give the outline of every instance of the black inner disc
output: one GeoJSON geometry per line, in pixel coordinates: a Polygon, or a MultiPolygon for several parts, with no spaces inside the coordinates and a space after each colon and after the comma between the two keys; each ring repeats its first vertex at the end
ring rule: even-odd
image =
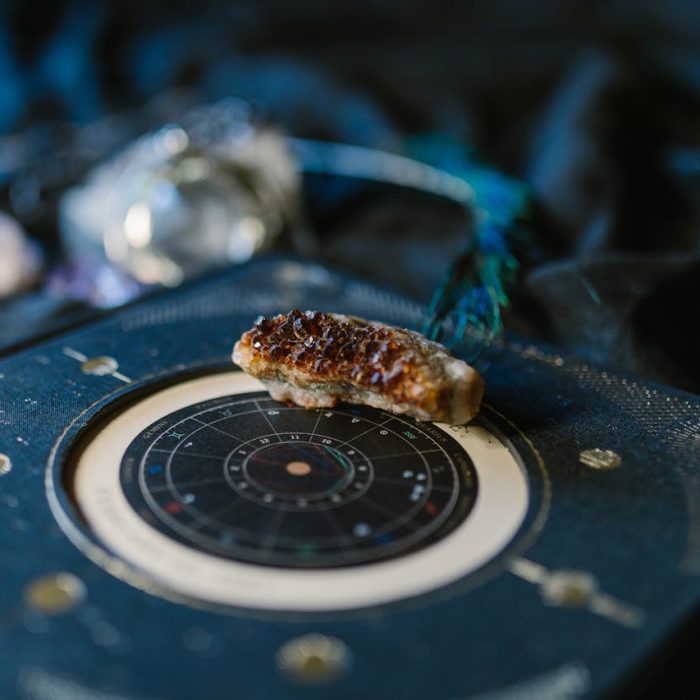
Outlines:
{"type": "Polygon", "coordinates": [[[298,441],[277,443],[264,446],[249,455],[245,462],[245,472],[248,479],[255,487],[278,498],[292,500],[304,497],[308,499],[322,498],[343,490],[353,477],[354,471],[352,463],[341,451],[327,446],[298,441]]]}
{"type": "Polygon", "coordinates": [[[400,556],[444,537],[470,513],[476,499],[477,479],[471,459],[454,439],[434,426],[365,407],[345,406],[330,410],[309,410],[276,402],[263,392],[216,398],[173,412],[143,430],[130,444],[121,462],[120,479],[125,496],[138,514],[162,533],[193,548],[230,559],[270,566],[316,568],[356,565],[400,556]]]}

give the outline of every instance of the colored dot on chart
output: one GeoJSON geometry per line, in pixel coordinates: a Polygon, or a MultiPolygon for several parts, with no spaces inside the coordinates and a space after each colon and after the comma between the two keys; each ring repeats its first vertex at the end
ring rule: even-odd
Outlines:
{"type": "Polygon", "coordinates": [[[357,523],[353,529],[353,534],[358,537],[364,537],[370,534],[371,530],[370,526],[365,523],[357,523]]]}
{"type": "Polygon", "coordinates": [[[436,505],[430,501],[426,503],[425,508],[429,515],[433,516],[434,515],[438,512],[438,509],[436,505]]]}
{"type": "Polygon", "coordinates": [[[317,553],[317,549],[314,545],[306,544],[297,547],[297,553],[301,556],[306,558],[308,557],[312,557],[317,553]]]}
{"type": "Polygon", "coordinates": [[[162,466],[156,465],[149,467],[148,471],[150,475],[151,474],[157,474],[162,473],[163,469],[162,466]]]}
{"type": "Polygon", "coordinates": [[[383,545],[391,543],[395,539],[390,533],[385,533],[375,538],[375,542],[379,544],[383,545]]]}
{"type": "Polygon", "coordinates": [[[182,509],[182,505],[174,501],[171,501],[164,506],[165,511],[171,514],[179,513],[182,509]]]}

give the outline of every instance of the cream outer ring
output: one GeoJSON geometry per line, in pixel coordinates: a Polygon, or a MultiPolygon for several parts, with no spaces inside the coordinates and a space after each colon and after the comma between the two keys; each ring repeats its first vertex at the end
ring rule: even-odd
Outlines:
{"type": "Polygon", "coordinates": [[[79,458],[75,474],[75,495],[93,533],[113,552],[154,581],[178,593],[212,603],[278,611],[328,611],[361,608],[417,596],[468,575],[492,560],[513,538],[525,518],[528,505],[528,485],[524,470],[507,446],[482,426],[451,427],[436,424],[461,444],[472,459],[478,476],[478,495],[471,514],[445,538],[421,550],[389,561],[338,569],[300,570],[265,567],[227,560],[196,551],[160,533],[139,517],[128,503],[119,484],[120,459],[131,442],[147,426],[180,409],[205,400],[264,389],[258,381],[239,371],[197,378],[159,391],[127,409],[106,425],[87,446],[79,458]]]}

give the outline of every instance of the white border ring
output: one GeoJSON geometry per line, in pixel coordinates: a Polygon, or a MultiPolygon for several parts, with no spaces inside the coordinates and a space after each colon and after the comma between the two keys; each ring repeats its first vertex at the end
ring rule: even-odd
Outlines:
{"type": "Polygon", "coordinates": [[[214,604],[279,611],[331,611],[357,609],[417,596],[455,581],[481,568],[499,554],[516,535],[526,516],[529,501],[528,482],[523,466],[498,437],[478,424],[458,428],[437,424],[461,445],[473,461],[479,480],[477,499],[467,518],[443,539],[420,550],[388,561],[338,569],[300,570],[258,566],[219,558],[190,548],[155,530],[137,515],[126,500],[119,481],[120,462],[125,450],[145,427],[184,407],[218,397],[260,391],[264,387],[256,380],[238,371],[195,378],[160,390],[128,408],[100,429],[79,456],[74,476],[74,495],[94,535],[110,550],[153,581],[177,593],[214,604]]]}

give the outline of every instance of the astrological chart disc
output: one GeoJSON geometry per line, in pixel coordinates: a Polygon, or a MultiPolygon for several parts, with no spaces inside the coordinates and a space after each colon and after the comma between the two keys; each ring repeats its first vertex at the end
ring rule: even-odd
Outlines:
{"type": "Polygon", "coordinates": [[[326,610],[362,607],[414,596],[466,576],[490,561],[513,539],[525,519],[530,499],[527,471],[514,450],[483,421],[456,427],[422,422],[371,408],[347,405],[311,410],[273,400],[257,381],[239,372],[226,372],[181,382],[140,399],[104,424],[81,450],[73,470],[72,493],[87,526],[104,549],[159,587],[212,603],[280,610],[326,610]]]}

